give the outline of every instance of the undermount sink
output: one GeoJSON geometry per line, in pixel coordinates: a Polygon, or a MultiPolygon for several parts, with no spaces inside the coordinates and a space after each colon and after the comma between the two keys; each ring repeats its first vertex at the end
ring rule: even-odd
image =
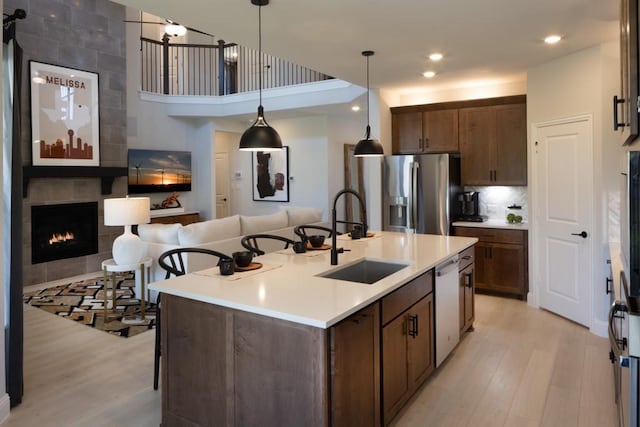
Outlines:
{"type": "Polygon", "coordinates": [[[331,279],[368,284],[372,284],[408,266],[408,264],[393,262],[389,262],[367,259],[363,259],[353,263],[328,271],[318,274],[317,276],[331,279]]]}

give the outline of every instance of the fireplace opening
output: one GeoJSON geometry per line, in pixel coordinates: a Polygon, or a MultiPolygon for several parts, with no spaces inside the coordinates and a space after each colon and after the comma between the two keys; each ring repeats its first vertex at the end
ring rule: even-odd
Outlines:
{"type": "Polygon", "coordinates": [[[94,202],[83,203],[31,206],[32,222],[32,264],[33,264],[94,254],[98,252],[98,203],[94,202]]]}

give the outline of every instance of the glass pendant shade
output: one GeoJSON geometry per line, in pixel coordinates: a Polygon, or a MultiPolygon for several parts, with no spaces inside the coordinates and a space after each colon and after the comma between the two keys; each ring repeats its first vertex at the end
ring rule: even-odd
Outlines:
{"type": "Polygon", "coordinates": [[[260,105],[258,109],[258,117],[251,127],[248,128],[243,134],[240,141],[239,150],[246,151],[273,151],[282,149],[282,141],[277,131],[268,124],[264,118],[262,105],[260,105]]]}

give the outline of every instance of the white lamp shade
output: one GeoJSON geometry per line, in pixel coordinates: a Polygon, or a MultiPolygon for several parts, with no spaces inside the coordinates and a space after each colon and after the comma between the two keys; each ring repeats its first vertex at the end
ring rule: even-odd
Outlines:
{"type": "Polygon", "coordinates": [[[104,224],[108,226],[137,225],[150,222],[150,198],[145,197],[104,199],[104,224]]]}

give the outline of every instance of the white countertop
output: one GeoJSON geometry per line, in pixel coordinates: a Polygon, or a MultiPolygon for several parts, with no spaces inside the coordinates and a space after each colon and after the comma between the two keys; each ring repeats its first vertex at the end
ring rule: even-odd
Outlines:
{"type": "Polygon", "coordinates": [[[528,223],[515,224],[511,224],[504,220],[493,219],[489,219],[489,220],[481,222],[456,221],[451,224],[454,226],[475,227],[478,228],[497,228],[519,230],[528,230],[528,223]]]}
{"type": "Polygon", "coordinates": [[[356,240],[338,240],[337,246],[352,250],[338,255],[340,265],[330,266],[330,249],[323,255],[311,257],[294,254],[290,255],[274,252],[255,258],[256,262],[279,267],[236,280],[228,280],[218,275],[217,268],[209,269],[209,276],[198,273],[194,273],[168,280],[151,283],[148,288],[169,294],[321,328],[327,328],[361,309],[452,256],[477,242],[476,238],[383,232],[381,237],[356,240]],[[364,257],[370,259],[406,263],[407,267],[371,285],[316,277],[320,273],[341,268],[364,257]]]}

